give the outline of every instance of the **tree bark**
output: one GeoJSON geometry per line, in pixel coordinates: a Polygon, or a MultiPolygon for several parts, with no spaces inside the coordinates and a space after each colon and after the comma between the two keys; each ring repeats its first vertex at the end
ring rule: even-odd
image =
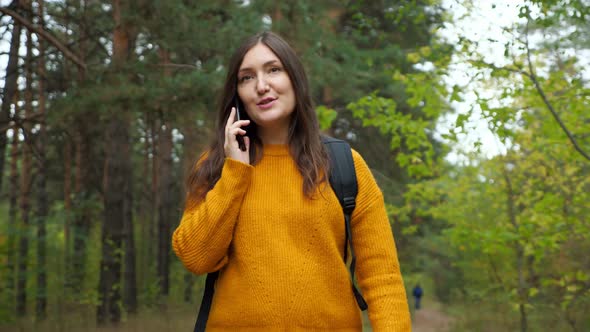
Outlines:
{"type": "MultiPolygon", "coordinates": [[[[25,139],[24,143],[22,167],[20,207],[21,209],[21,228],[19,246],[19,265],[17,281],[17,315],[21,317],[25,316],[27,312],[26,303],[27,305],[27,280],[30,221],[30,201],[32,181],[32,146],[31,125],[28,121],[23,124],[23,132],[25,139]]],[[[33,46],[32,37],[32,33],[28,30],[26,45],[27,52],[26,56],[25,69],[26,85],[24,93],[24,105],[25,117],[28,118],[33,115],[33,91],[32,78],[33,55],[32,50],[33,46]]],[[[30,1],[25,4],[27,11],[31,8],[30,1]]]]}
{"type": "Polygon", "coordinates": [[[124,230],[127,214],[125,203],[126,199],[125,189],[126,183],[125,161],[128,145],[124,143],[128,140],[128,129],[125,121],[119,116],[112,119],[107,129],[107,157],[105,161],[104,188],[104,219],[102,231],[102,259],[100,265],[100,277],[99,286],[100,304],[97,311],[97,323],[102,326],[110,322],[115,324],[121,320],[121,313],[119,301],[121,301],[121,270],[123,257],[122,253],[124,236],[124,230]]]}
{"type": "Polygon", "coordinates": [[[171,243],[171,223],[173,216],[174,209],[172,171],[173,162],[172,159],[172,141],[171,126],[169,121],[163,121],[164,124],[160,132],[160,154],[161,160],[159,170],[159,188],[158,193],[159,197],[158,214],[158,254],[157,267],[160,286],[160,294],[166,296],[169,294],[169,271],[171,243]]]}
{"type": "MultiPolygon", "coordinates": [[[[516,262],[518,274],[518,291],[519,301],[520,323],[520,332],[526,332],[528,328],[528,324],[526,308],[526,304],[528,301],[527,291],[528,291],[524,273],[525,267],[525,254],[523,246],[517,241],[515,244],[517,262],[516,262]]],[[[516,219],[516,210],[514,203],[516,199],[510,177],[506,170],[504,170],[504,178],[506,183],[507,193],[507,208],[509,220],[518,233],[519,225],[516,219]]]]}
{"type": "MultiPolygon", "coordinates": [[[[74,151],[75,146],[72,137],[68,129],[63,148],[64,162],[64,212],[65,212],[63,229],[64,231],[64,274],[62,294],[63,301],[59,301],[59,315],[63,312],[63,305],[68,297],[68,292],[74,288],[74,268],[72,247],[74,228],[73,221],[74,217],[73,204],[73,183],[72,181],[74,157],[75,155],[74,151]]],[[[70,71],[70,66],[66,57],[63,61],[62,73],[64,80],[63,87],[66,91],[68,83],[72,81],[70,71]]],[[[64,26],[67,30],[74,30],[70,25],[69,19],[65,19],[64,26]]],[[[65,1],[65,5],[67,9],[69,5],[69,1],[65,1]]],[[[75,126],[72,126],[74,131],[76,130],[75,126]]]]}
{"type": "Polygon", "coordinates": [[[140,195],[136,213],[140,222],[139,235],[141,243],[140,263],[138,267],[140,270],[138,275],[141,279],[138,286],[142,288],[147,285],[148,276],[153,276],[152,271],[154,254],[152,249],[151,232],[153,215],[151,210],[153,207],[151,185],[151,160],[153,156],[151,145],[151,126],[150,113],[146,112],[144,115],[143,146],[143,155],[142,168],[139,187],[140,187],[140,195]]]}
{"type": "MultiPolygon", "coordinates": [[[[19,58],[18,51],[20,47],[21,26],[16,20],[13,24],[13,28],[9,53],[4,84],[2,103],[0,113],[0,122],[2,129],[8,124],[10,117],[10,107],[17,90],[18,66],[18,62],[19,58]]],[[[0,193],[2,188],[4,170],[6,146],[7,144],[6,130],[2,130],[0,133],[0,193]]]]}
{"type": "MultiPolygon", "coordinates": [[[[64,274],[62,294],[63,295],[62,299],[65,300],[67,297],[67,292],[72,285],[71,274],[71,239],[72,201],[71,197],[72,193],[72,146],[71,141],[68,136],[65,141],[63,148],[64,160],[64,212],[65,212],[63,228],[64,234],[64,245],[63,249],[64,255],[64,274]]],[[[61,312],[64,301],[60,301],[59,304],[59,312],[61,312]]]]}
{"type": "Polygon", "coordinates": [[[151,204],[149,208],[150,217],[149,222],[149,243],[154,245],[150,245],[150,258],[155,258],[155,273],[157,279],[157,260],[158,250],[157,246],[158,240],[157,209],[159,205],[159,200],[160,196],[158,195],[159,181],[159,167],[160,161],[159,154],[160,156],[159,145],[159,129],[160,125],[159,121],[154,114],[151,114],[150,118],[152,158],[152,163],[151,186],[150,190],[151,196],[151,204]]]}
{"type": "MultiPolygon", "coordinates": [[[[45,45],[43,40],[39,40],[38,83],[39,98],[38,103],[39,107],[38,112],[41,118],[39,132],[38,149],[39,157],[38,161],[37,204],[37,211],[36,215],[37,225],[37,282],[36,315],[37,321],[42,321],[46,319],[47,311],[47,293],[46,238],[46,220],[48,213],[48,206],[46,184],[47,175],[45,143],[47,139],[46,125],[45,106],[46,101],[44,87],[45,89],[44,79],[46,75],[45,64],[45,45]]],[[[44,0],[38,0],[39,21],[39,25],[43,27],[44,7],[44,0]]]]}
{"type": "MultiPolygon", "coordinates": [[[[169,292],[169,273],[171,242],[171,222],[173,217],[174,205],[173,185],[172,172],[173,168],[172,151],[172,126],[165,108],[160,111],[161,126],[159,128],[159,166],[158,211],[158,251],[157,268],[160,287],[160,295],[167,296],[169,292]]],[[[160,48],[160,55],[162,63],[166,64],[170,62],[168,52],[160,48]]],[[[170,76],[169,71],[165,70],[165,75],[170,76]]]]}
{"type": "MultiPolygon", "coordinates": [[[[71,274],[71,284],[74,297],[83,294],[82,286],[85,278],[87,255],[87,243],[92,225],[92,211],[89,203],[96,198],[95,193],[99,175],[93,168],[100,159],[95,152],[96,141],[100,131],[100,122],[96,113],[92,110],[79,110],[74,119],[74,124],[76,132],[75,145],[75,159],[76,163],[75,182],[75,200],[76,212],[72,224],[72,236],[73,244],[71,274]]],[[[78,51],[81,59],[85,60],[87,49],[87,34],[86,20],[82,19],[78,28],[79,47],[78,51]]],[[[76,80],[82,85],[85,80],[86,73],[84,68],[78,67],[76,80]]],[[[86,0],[79,2],[75,2],[75,11],[85,13],[86,0]]]]}
{"type": "MultiPolygon", "coordinates": [[[[135,240],[133,210],[134,193],[133,188],[134,186],[132,172],[132,162],[130,156],[132,149],[128,138],[125,143],[125,148],[127,152],[127,157],[124,162],[126,176],[125,194],[125,213],[126,217],[124,226],[125,230],[125,240],[124,293],[124,302],[127,312],[131,314],[136,314],[138,305],[137,298],[137,282],[135,240]]],[[[137,36],[137,31],[130,26],[126,25],[127,43],[127,61],[132,59],[136,60],[133,50],[137,36]]],[[[129,119],[125,119],[129,132],[129,119]]],[[[133,80],[132,76],[129,76],[130,80],[133,80]]]]}
{"type": "Polygon", "coordinates": [[[70,283],[74,296],[76,297],[82,294],[82,287],[86,269],[87,243],[89,236],[92,222],[90,208],[88,203],[93,198],[92,191],[91,180],[93,176],[92,167],[92,145],[91,130],[87,127],[90,125],[96,125],[97,122],[88,123],[84,116],[89,112],[83,112],[83,114],[78,115],[75,124],[77,132],[75,143],[75,211],[71,226],[73,247],[70,255],[72,264],[70,274],[70,283]]]}
{"type": "Polygon", "coordinates": [[[124,302],[127,312],[131,314],[136,314],[138,305],[137,300],[137,287],[136,262],[133,217],[133,186],[130,165],[128,164],[126,168],[129,175],[126,182],[125,191],[126,198],[125,211],[126,216],[125,223],[125,262],[124,273],[125,285],[124,302]]]}
{"type": "MultiPolygon", "coordinates": [[[[100,265],[100,275],[99,286],[100,304],[97,309],[97,323],[101,326],[111,323],[116,323],[120,321],[121,313],[119,301],[121,301],[121,270],[123,255],[124,228],[127,222],[128,210],[125,188],[128,184],[128,179],[131,175],[130,171],[129,124],[124,104],[115,112],[111,113],[106,138],[106,156],[103,181],[104,187],[104,219],[102,237],[102,259],[100,265]]],[[[113,40],[113,49],[112,66],[113,72],[120,72],[127,61],[132,50],[128,28],[122,20],[122,4],[120,0],[113,0],[113,17],[115,25],[113,40]]],[[[112,84],[122,84],[116,81],[112,84]]]]}
{"type": "MultiPolygon", "coordinates": [[[[18,166],[18,161],[20,156],[19,145],[19,128],[15,125],[12,130],[12,134],[10,154],[11,158],[10,163],[9,198],[8,242],[7,247],[7,252],[8,256],[7,261],[7,294],[11,297],[9,303],[14,301],[15,291],[15,276],[17,257],[16,252],[17,230],[19,229],[17,220],[18,208],[19,179],[18,166]]],[[[14,99],[19,99],[16,94],[14,99]]]]}

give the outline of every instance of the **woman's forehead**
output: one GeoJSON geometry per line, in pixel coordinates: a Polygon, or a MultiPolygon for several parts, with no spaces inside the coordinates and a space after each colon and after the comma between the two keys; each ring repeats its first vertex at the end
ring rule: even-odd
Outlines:
{"type": "Polygon", "coordinates": [[[244,57],[240,66],[240,71],[257,67],[259,67],[274,63],[281,64],[280,58],[267,46],[261,43],[258,43],[247,52],[244,57]]]}

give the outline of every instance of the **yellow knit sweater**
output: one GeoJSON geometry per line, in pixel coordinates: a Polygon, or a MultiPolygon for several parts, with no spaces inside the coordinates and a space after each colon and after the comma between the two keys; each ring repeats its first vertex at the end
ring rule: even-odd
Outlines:
{"type": "MultiPolygon", "coordinates": [[[[343,262],[345,231],[342,209],[328,182],[318,188],[312,200],[306,197],[302,189],[303,180],[286,145],[264,146],[263,158],[257,165],[251,166],[229,158],[225,161],[220,179],[202,202],[186,210],[173,236],[173,249],[188,270],[196,274],[203,274],[221,269],[207,326],[207,331],[320,331],[357,332],[362,330],[360,312],[353,294],[347,268],[343,262]]],[[[395,245],[385,209],[382,194],[365,162],[357,152],[352,152],[358,180],[357,205],[352,217],[353,242],[357,258],[357,273],[360,289],[368,303],[368,311],[373,331],[410,331],[411,327],[406,295],[400,271],[395,245]]]]}

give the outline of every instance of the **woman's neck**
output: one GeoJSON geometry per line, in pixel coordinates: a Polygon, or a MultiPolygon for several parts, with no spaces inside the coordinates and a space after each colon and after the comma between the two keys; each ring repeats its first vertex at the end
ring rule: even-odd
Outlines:
{"type": "Polygon", "coordinates": [[[271,130],[258,127],[258,135],[264,145],[283,145],[288,144],[288,131],[286,128],[285,130],[273,129],[271,130]]]}

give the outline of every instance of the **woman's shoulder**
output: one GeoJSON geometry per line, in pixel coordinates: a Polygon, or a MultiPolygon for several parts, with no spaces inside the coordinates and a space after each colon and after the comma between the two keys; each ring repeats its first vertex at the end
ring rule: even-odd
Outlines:
{"type": "Polygon", "coordinates": [[[353,148],[351,150],[353,158],[358,186],[357,205],[357,210],[362,211],[369,206],[373,205],[376,202],[383,202],[383,194],[377,183],[372,171],[363,157],[358,151],[353,148]]]}
{"type": "MultiPolygon", "coordinates": [[[[357,169],[360,167],[366,166],[366,164],[363,157],[362,156],[358,151],[351,147],[352,156],[354,161],[355,169],[359,170],[357,169]]],[[[348,145],[351,145],[348,141],[331,137],[329,136],[322,136],[322,142],[325,144],[333,143],[334,141],[338,143],[340,142],[344,142],[348,145]]]]}
{"type": "Polygon", "coordinates": [[[359,184],[359,188],[366,185],[373,186],[377,186],[375,178],[371,169],[365,160],[359,152],[355,149],[351,149],[356,173],[357,180],[359,184]]]}
{"type": "Polygon", "coordinates": [[[351,148],[352,155],[355,166],[356,171],[369,171],[369,168],[365,160],[359,152],[353,148],[351,148]]]}

